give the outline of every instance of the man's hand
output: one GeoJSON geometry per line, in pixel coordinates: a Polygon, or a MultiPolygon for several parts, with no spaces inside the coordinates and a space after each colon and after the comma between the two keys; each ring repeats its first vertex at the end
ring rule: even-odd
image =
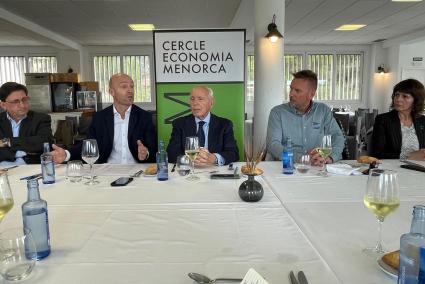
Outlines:
{"type": "Polygon", "coordinates": [[[63,163],[66,159],[66,153],[64,149],[54,144],[52,144],[53,151],[52,149],[51,153],[53,157],[53,160],[55,164],[59,164],[63,163]]]}
{"type": "Polygon", "coordinates": [[[408,159],[413,160],[423,160],[421,161],[425,160],[425,149],[422,149],[412,152],[408,155],[408,159]]]}
{"type": "Polygon", "coordinates": [[[206,149],[201,147],[198,155],[195,161],[195,165],[198,166],[207,166],[214,165],[216,162],[216,156],[212,153],[211,153],[206,149]]]}
{"type": "Polygon", "coordinates": [[[316,148],[315,148],[309,151],[311,152],[309,152],[311,164],[313,166],[323,166],[326,162],[326,164],[330,164],[334,162],[333,161],[331,157],[327,157],[326,160],[322,157],[319,154],[316,148]]]}
{"type": "Polygon", "coordinates": [[[138,159],[142,161],[146,159],[147,159],[148,155],[148,150],[143,144],[140,140],[137,140],[138,150],[138,159]]]}

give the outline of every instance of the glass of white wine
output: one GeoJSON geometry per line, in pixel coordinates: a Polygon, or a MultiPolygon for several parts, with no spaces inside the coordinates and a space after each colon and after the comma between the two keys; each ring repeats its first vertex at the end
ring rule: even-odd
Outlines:
{"type": "Polygon", "coordinates": [[[373,256],[378,256],[386,252],[385,251],[382,246],[382,224],[386,216],[397,209],[400,203],[399,196],[399,186],[397,178],[397,174],[395,171],[382,169],[371,169],[368,178],[366,191],[364,197],[364,203],[367,208],[374,213],[378,221],[378,241],[375,247],[367,248],[363,250],[366,253],[373,256]]]}
{"type": "Polygon", "coordinates": [[[199,177],[195,175],[194,169],[195,167],[194,162],[196,159],[199,153],[199,144],[198,137],[196,136],[195,136],[186,137],[185,153],[189,158],[191,162],[192,168],[191,174],[187,177],[187,180],[194,181],[199,180],[199,177]]]}
{"type": "Polygon", "coordinates": [[[98,183],[100,183],[94,179],[93,165],[97,160],[99,157],[99,152],[97,142],[95,139],[85,139],[87,140],[83,140],[82,149],[82,159],[87,163],[90,165],[90,177],[89,181],[84,184],[89,185],[94,185],[98,183]]]}
{"type": "Polygon", "coordinates": [[[331,135],[324,135],[322,139],[322,142],[320,147],[316,148],[316,150],[321,157],[324,158],[325,162],[323,164],[322,169],[319,173],[318,175],[326,177],[327,175],[328,177],[326,170],[326,159],[331,155],[332,151],[332,140],[331,135]]]}
{"type": "Polygon", "coordinates": [[[14,204],[13,196],[10,187],[7,175],[7,171],[1,171],[0,174],[0,222],[2,221],[7,212],[9,212],[12,208],[14,204]]]}

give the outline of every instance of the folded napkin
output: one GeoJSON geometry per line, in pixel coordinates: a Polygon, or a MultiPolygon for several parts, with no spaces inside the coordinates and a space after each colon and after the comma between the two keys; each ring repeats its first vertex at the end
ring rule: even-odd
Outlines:
{"type": "Polygon", "coordinates": [[[331,173],[339,175],[362,175],[362,173],[360,170],[360,168],[354,168],[351,166],[347,164],[337,163],[339,164],[327,164],[326,167],[328,172],[331,173]]]}

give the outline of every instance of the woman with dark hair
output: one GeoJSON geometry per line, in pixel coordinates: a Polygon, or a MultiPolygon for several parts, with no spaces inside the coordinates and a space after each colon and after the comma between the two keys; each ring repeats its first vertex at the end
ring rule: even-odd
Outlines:
{"type": "Polygon", "coordinates": [[[425,90],[423,84],[414,79],[407,79],[396,84],[393,90],[392,96],[391,111],[377,116],[375,120],[371,144],[371,154],[376,157],[382,159],[402,159],[425,160],[425,118],[422,114],[424,110],[425,90]]]}

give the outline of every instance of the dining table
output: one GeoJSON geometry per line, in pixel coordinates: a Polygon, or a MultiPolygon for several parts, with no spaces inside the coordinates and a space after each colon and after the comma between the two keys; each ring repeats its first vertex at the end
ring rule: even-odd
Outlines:
{"type": "MultiPolygon", "coordinates": [[[[189,272],[201,273],[211,278],[242,278],[252,267],[271,284],[289,283],[289,271],[304,271],[310,283],[396,283],[395,277],[386,273],[377,265],[377,259],[362,253],[363,248],[374,245],[377,239],[377,222],[373,214],[364,207],[363,200],[367,176],[341,176],[331,174],[327,177],[318,177],[315,168],[305,174],[283,175],[281,161],[259,163],[264,173],[255,177],[265,192],[260,202],[243,202],[238,195],[239,185],[248,178],[242,174],[240,179],[211,180],[211,172],[230,173],[227,166],[196,169],[199,181],[190,181],[176,172],[169,172],[169,180],[159,182],[154,175],[141,175],[124,187],[112,187],[111,182],[122,176],[127,176],[147,168],[149,164],[123,165],[95,165],[96,185],[85,185],[84,181],[73,183],[66,179],[66,165],[56,165],[56,183],[48,185],[40,184],[40,195],[48,204],[51,252],[47,258],[37,262],[33,271],[24,282],[37,284],[66,283],[131,283],[186,284],[195,283],[188,276],[189,272]]],[[[400,168],[400,161],[385,159],[379,167],[397,170],[400,184],[400,208],[385,219],[383,227],[383,242],[388,251],[398,249],[400,236],[410,230],[412,205],[425,203],[425,173],[400,168]]],[[[7,171],[15,205],[1,223],[0,232],[12,227],[22,227],[21,205],[27,198],[26,181],[19,178],[39,173],[40,165],[24,165],[7,171]]],[[[234,163],[240,167],[244,163],[234,163]]]]}

